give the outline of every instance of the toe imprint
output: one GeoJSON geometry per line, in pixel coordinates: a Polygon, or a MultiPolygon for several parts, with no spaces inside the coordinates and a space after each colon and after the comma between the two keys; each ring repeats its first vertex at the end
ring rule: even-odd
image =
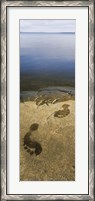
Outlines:
{"type": "Polygon", "coordinates": [[[27,149],[27,146],[24,146],[24,149],[27,149]]]}
{"type": "Polygon", "coordinates": [[[32,151],[30,151],[30,155],[31,155],[35,152],[32,151]]]}

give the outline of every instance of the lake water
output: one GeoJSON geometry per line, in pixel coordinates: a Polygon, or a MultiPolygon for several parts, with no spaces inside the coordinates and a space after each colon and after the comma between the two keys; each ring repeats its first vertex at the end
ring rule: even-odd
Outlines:
{"type": "Polygon", "coordinates": [[[73,33],[20,33],[20,77],[21,91],[26,91],[35,90],[43,87],[58,86],[73,86],[74,88],[75,82],[75,34],[73,33]]]}

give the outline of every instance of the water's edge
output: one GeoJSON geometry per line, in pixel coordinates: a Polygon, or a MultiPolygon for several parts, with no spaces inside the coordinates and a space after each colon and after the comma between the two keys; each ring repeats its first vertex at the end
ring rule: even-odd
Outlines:
{"type": "Polygon", "coordinates": [[[42,88],[36,91],[21,91],[20,96],[20,100],[21,102],[26,101],[34,101],[38,99],[45,99],[43,100],[47,99],[49,100],[50,98],[53,102],[54,99],[61,99],[59,100],[63,99],[62,100],[67,97],[67,98],[74,97],[75,95],[75,88],[73,87],[49,87],[47,88],[42,88]]]}

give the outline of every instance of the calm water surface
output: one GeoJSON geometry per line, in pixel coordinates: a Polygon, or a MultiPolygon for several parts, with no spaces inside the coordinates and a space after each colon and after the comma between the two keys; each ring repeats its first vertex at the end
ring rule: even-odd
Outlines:
{"type": "Polygon", "coordinates": [[[57,86],[74,86],[75,80],[75,34],[73,33],[24,33],[20,33],[20,65],[21,85],[21,89],[22,91],[26,90],[30,90],[37,89],[42,87],[57,86]]]}

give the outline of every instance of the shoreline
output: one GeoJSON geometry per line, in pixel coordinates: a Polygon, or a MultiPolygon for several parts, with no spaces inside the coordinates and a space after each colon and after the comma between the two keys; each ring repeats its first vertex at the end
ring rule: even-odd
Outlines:
{"type": "Polygon", "coordinates": [[[46,88],[42,88],[36,91],[22,91],[20,94],[20,100],[21,102],[30,101],[36,101],[37,99],[41,100],[42,98],[42,101],[47,99],[47,103],[51,103],[55,100],[53,99],[59,99],[59,101],[63,101],[73,99],[75,98],[75,91],[74,87],[48,87],[46,88]]]}

